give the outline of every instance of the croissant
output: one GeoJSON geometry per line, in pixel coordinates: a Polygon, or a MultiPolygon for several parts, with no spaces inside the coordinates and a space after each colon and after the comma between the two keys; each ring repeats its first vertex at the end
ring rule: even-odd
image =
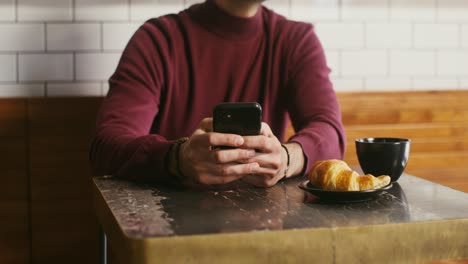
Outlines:
{"type": "Polygon", "coordinates": [[[355,191],[377,189],[385,186],[389,184],[391,180],[389,176],[385,175],[376,177],[370,174],[361,176],[350,168],[343,160],[325,160],[323,161],[317,161],[314,165],[308,177],[311,184],[316,187],[324,190],[347,191],[355,191]]]}

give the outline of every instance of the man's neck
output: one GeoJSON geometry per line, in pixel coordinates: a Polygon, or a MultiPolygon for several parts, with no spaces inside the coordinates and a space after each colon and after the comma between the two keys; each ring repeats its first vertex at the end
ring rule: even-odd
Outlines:
{"type": "Polygon", "coordinates": [[[256,14],[258,9],[260,5],[260,1],[250,0],[215,0],[215,3],[222,9],[228,13],[234,16],[247,18],[252,17],[256,14]]]}

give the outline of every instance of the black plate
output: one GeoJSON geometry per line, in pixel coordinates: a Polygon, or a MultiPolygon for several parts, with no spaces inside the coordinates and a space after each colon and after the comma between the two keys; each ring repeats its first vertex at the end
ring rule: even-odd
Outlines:
{"type": "Polygon", "coordinates": [[[344,202],[352,202],[365,201],[370,200],[374,198],[384,191],[389,189],[392,187],[392,183],[384,187],[378,189],[359,191],[332,191],[316,188],[310,185],[308,179],[299,185],[299,189],[300,188],[318,197],[323,200],[331,201],[344,202]]]}

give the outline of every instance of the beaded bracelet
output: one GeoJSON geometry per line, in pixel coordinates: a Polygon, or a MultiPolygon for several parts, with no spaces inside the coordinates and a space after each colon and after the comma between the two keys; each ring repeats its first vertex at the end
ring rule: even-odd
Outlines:
{"type": "Polygon", "coordinates": [[[290,163],[290,154],[288,149],[287,148],[284,144],[281,144],[281,146],[285,149],[287,156],[287,162],[286,167],[284,171],[284,175],[283,178],[284,180],[287,176],[287,173],[289,169],[290,163]]]}

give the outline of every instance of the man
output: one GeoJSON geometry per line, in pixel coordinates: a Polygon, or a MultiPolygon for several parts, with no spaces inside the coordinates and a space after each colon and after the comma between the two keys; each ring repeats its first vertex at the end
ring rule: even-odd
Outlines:
{"type": "Polygon", "coordinates": [[[204,3],[195,5],[177,15],[169,15],[147,21],[135,34],[127,45],[115,74],[109,80],[110,90],[98,115],[97,130],[90,152],[91,163],[97,173],[137,180],[175,181],[188,185],[217,185],[241,180],[257,186],[272,186],[282,179],[307,173],[316,160],[342,158],[345,142],[339,107],[331,82],[322,47],[310,24],[290,21],[261,5],[259,0],[208,0],[204,3]],[[239,135],[212,133],[212,110],[219,102],[259,102],[263,109],[263,121],[261,135],[245,137],[239,135]],[[288,121],[288,112],[297,133],[285,144],[281,144],[288,121]],[[212,147],[218,145],[235,147],[221,150],[212,147]]]}

